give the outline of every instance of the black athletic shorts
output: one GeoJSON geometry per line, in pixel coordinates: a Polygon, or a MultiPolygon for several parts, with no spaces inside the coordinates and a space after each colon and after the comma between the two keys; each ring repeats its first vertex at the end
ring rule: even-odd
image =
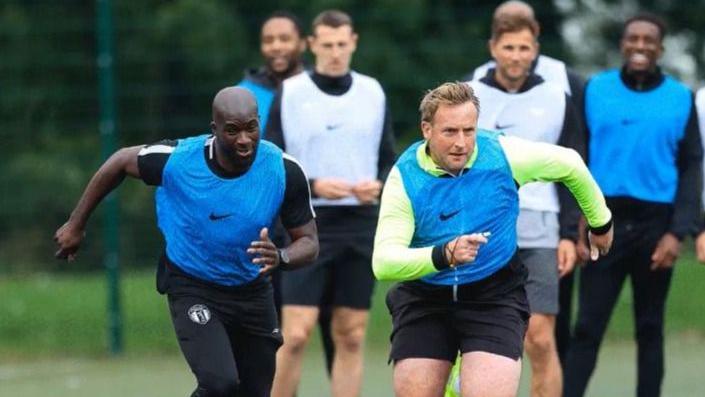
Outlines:
{"type": "Polygon", "coordinates": [[[162,258],[158,274],[157,281],[159,291],[168,295],[170,312],[176,335],[182,351],[198,382],[194,396],[230,395],[239,396],[269,396],[275,370],[276,352],[283,342],[274,305],[272,286],[267,278],[259,278],[243,286],[229,287],[215,284],[189,276],[174,265],[162,258]]]}
{"type": "Polygon", "coordinates": [[[386,302],[392,318],[392,326],[390,362],[409,358],[430,358],[455,362],[458,352],[483,351],[517,359],[522,356],[524,338],[530,314],[528,302],[524,286],[527,278],[527,269],[515,255],[509,264],[485,279],[458,286],[455,299],[453,286],[437,286],[418,280],[400,283],[391,288],[387,295],[386,302]]]}
{"type": "Polygon", "coordinates": [[[303,268],[291,271],[284,271],[281,276],[282,298],[282,304],[313,306],[327,305],[348,307],[359,309],[369,309],[371,305],[371,298],[375,283],[375,279],[371,267],[371,260],[373,245],[373,235],[352,237],[340,236],[324,238],[320,239],[319,257],[315,263],[303,268]]]}

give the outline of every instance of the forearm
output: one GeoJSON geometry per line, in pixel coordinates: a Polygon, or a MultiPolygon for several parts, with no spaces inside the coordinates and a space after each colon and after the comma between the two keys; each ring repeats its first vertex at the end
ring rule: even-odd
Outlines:
{"type": "Polygon", "coordinates": [[[90,180],[77,204],[70,216],[69,221],[81,229],[85,228],[88,219],[93,211],[102,200],[106,196],[120,184],[128,174],[137,177],[139,177],[136,167],[136,157],[141,147],[132,147],[130,148],[124,148],[113,154],[99,169],[90,180]]]}
{"type": "Polygon", "coordinates": [[[309,264],[317,259],[319,251],[319,244],[315,220],[311,220],[306,224],[300,227],[288,230],[290,236],[292,241],[291,244],[284,248],[289,258],[289,261],[282,270],[292,270],[300,268],[309,264]]]}

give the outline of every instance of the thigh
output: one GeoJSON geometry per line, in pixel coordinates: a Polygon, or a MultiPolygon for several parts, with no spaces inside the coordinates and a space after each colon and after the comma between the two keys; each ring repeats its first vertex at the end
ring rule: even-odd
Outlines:
{"type": "Polygon", "coordinates": [[[371,305],[371,297],[374,289],[375,279],[371,265],[373,242],[372,238],[364,237],[358,237],[339,242],[345,249],[340,251],[332,264],[333,268],[333,306],[341,306],[358,309],[369,309],[371,305]]]}
{"type": "Polygon", "coordinates": [[[449,376],[452,362],[443,360],[424,358],[408,358],[396,362],[394,366],[394,385],[395,395],[399,397],[441,397],[443,396],[446,383],[449,376]]]}
{"type": "Polygon", "coordinates": [[[517,395],[521,370],[521,358],[511,359],[507,357],[490,353],[482,352],[469,352],[462,355],[460,382],[462,397],[513,397],[517,395]]]}
{"type": "Polygon", "coordinates": [[[558,300],[559,286],[559,277],[557,267],[557,254],[555,249],[539,248],[519,249],[519,255],[522,262],[526,265],[528,272],[528,277],[526,285],[526,290],[531,313],[540,313],[554,315],[558,314],[559,304],[558,300]]]}
{"type": "Polygon", "coordinates": [[[395,362],[410,358],[426,358],[447,361],[451,363],[455,360],[459,347],[459,343],[447,310],[437,304],[428,301],[411,287],[402,283],[391,288],[387,294],[386,303],[392,318],[391,350],[389,360],[395,362]]]}
{"type": "Polygon", "coordinates": [[[211,303],[198,296],[186,295],[168,295],[169,306],[172,320],[177,338],[184,357],[195,375],[200,385],[222,384],[227,383],[229,379],[239,382],[239,375],[229,337],[225,327],[218,314],[213,310],[211,303]]]}
{"type": "Polygon", "coordinates": [[[463,354],[471,352],[483,352],[506,357],[513,360],[519,359],[523,353],[523,344],[528,325],[529,317],[528,304],[524,288],[520,285],[513,289],[504,293],[502,297],[491,301],[479,302],[462,302],[457,305],[453,314],[453,324],[460,339],[460,350],[463,354]]]}
{"type": "Polygon", "coordinates": [[[253,335],[241,329],[230,333],[230,338],[241,381],[237,396],[250,397],[265,397],[269,396],[273,381],[276,365],[276,352],[280,345],[279,341],[270,337],[261,335],[253,335]]]}

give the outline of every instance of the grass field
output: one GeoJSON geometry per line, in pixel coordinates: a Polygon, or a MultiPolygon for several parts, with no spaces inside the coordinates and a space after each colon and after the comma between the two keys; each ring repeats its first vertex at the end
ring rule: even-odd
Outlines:
{"type": "MultiPolygon", "coordinates": [[[[193,378],[179,353],[167,313],[165,300],[154,291],[152,272],[132,271],[124,275],[122,287],[125,354],[115,359],[106,356],[105,307],[105,290],[103,274],[71,275],[42,275],[14,276],[0,280],[0,396],[46,396],[48,391],[53,396],[164,396],[187,395],[193,386],[193,378]]],[[[667,319],[667,368],[663,396],[705,396],[705,388],[699,380],[701,370],[705,365],[705,310],[701,309],[705,296],[705,267],[695,264],[689,248],[677,266],[669,299],[667,319]]],[[[635,353],[632,341],[631,296],[627,285],[616,308],[589,395],[594,396],[626,396],[634,394],[635,374],[635,353]]],[[[391,368],[386,365],[390,320],[382,301],[389,284],[382,284],[376,290],[366,351],[364,396],[391,396],[391,368]]],[[[328,386],[316,336],[305,362],[305,373],[299,395],[303,397],[328,396],[328,386]]],[[[527,395],[525,375],[521,395],[527,395]]]]}

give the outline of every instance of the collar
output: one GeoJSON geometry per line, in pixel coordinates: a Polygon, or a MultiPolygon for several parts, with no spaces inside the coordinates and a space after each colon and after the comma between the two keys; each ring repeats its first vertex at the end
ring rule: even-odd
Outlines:
{"type": "MultiPolygon", "coordinates": [[[[540,76],[533,71],[534,66],[532,66],[527,77],[525,81],[516,93],[522,93],[528,91],[538,85],[542,84],[545,80],[540,76]]],[[[490,68],[484,77],[480,79],[481,82],[489,86],[504,92],[509,92],[505,87],[501,86],[495,77],[496,68],[490,68]]]]}
{"type": "Polygon", "coordinates": [[[653,72],[647,72],[644,76],[644,78],[641,82],[637,79],[635,74],[627,72],[626,66],[622,66],[620,73],[620,78],[625,85],[631,90],[643,92],[652,90],[661,85],[665,77],[658,65],[653,72]]]}
{"type": "Polygon", "coordinates": [[[238,177],[246,173],[251,167],[241,171],[235,172],[231,172],[221,167],[216,158],[215,159],[216,154],[214,141],[216,137],[212,136],[206,140],[204,147],[204,154],[207,165],[212,172],[219,177],[225,179],[233,179],[238,177]]]}
{"type": "Polygon", "coordinates": [[[353,81],[352,74],[349,72],[342,76],[338,76],[334,77],[321,74],[315,71],[309,72],[311,78],[319,89],[330,95],[339,96],[345,94],[350,88],[353,81]]]}
{"type": "MultiPolygon", "coordinates": [[[[416,154],[417,163],[424,171],[436,177],[454,177],[457,176],[447,171],[435,163],[428,151],[428,141],[424,141],[417,149],[416,154]]],[[[478,147],[476,143],[473,152],[466,163],[464,170],[470,169],[476,160],[478,153],[478,147]]]]}

